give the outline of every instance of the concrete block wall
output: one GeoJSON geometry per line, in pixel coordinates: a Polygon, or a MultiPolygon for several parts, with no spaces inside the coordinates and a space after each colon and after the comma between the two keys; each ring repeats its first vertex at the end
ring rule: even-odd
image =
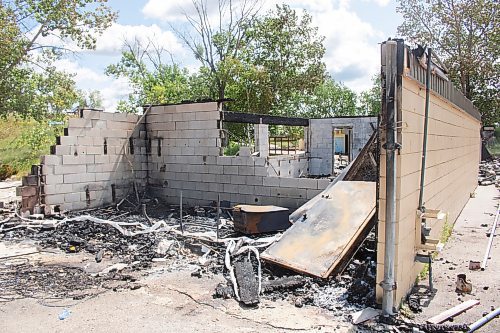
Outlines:
{"type": "Polygon", "coordinates": [[[216,102],[159,106],[154,106],[142,117],[133,114],[111,113],[83,109],[80,118],[71,118],[65,133],[52,148],[51,155],[42,156],[41,164],[20,190],[25,208],[32,211],[36,204],[55,206],[62,210],[78,210],[101,206],[120,199],[129,193],[133,193],[134,184],[141,190],[146,187],[155,195],[171,203],[178,203],[181,190],[186,205],[207,204],[217,199],[219,193],[221,200],[228,200],[234,203],[279,205],[293,209],[298,207],[322,191],[328,185],[329,179],[292,178],[307,174],[307,158],[303,156],[262,157],[250,156],[222,156],[220,112],[216,102]],[[277,162],[276,167],[269,164],[277,162]]]}
{"type": "Polygon", "coordinates": [[[268,157],[269,155],[269,126],[266,124],[255,124],[254,127],[255,150],[255,151],[259,152],[260,156],[263,157],[268,157]]]}
{"type": "Polygon", "coordinates": [[[356,158],[359,153],[366,144],[377,125],[377,117],[344,117],[340,118],[311,119],[309,123],[308,136],[308,143],[310,155],[310,160],[309,175],[330,175],[332,172],[333,146],[333,132],[336,127],[352,127],[352,159],[356,158]]]}
{"type": "MultiPolygon", "coordinates": [[[[51,147],[51,155],[42,156],[39,177],[39,192],[41,204],[57,206],[62,210],[78,210],[101,206],[123,198],[133,187],[134,181],[140,191],[146,184],[147,166],[146,143],[146,128],[143,122],[138,124],[140,116],[134,114],[116,113],[109,113],[91,110],[81,110],[79,118],[71,118],[63,136],[59,137],[56,145],[51,147]]],[[[30,206],[26,205],[25,209],[33,210],[30,206]]]]}
{"type": "Polygon", "coordinates": [[[219,193],[221,200],[228,200],[234,203],[270,205],[277,205],[295,209],[323,190],[328,185],[329,179],[286,178],[270,176],[270,166],[266,157],[243,156],[222,156],[220,133],[221,123],[217,103],[212,102],[152,107],[146,118],[148,137],[152,139],[152,152],[149,158],[149,189],[153,195],[172,203],[178,203],[181,190],[185,204],[191,205],[204,205],[216,200],[219,193]]]}
{"type": "MultiPolygon", "coordinates": [[[[439,209],[448,215],[446,220],[427,220],[432,228],[431,238],[440,239],[444,223],[453,224],[477,186],[477,178],[480,155],[480,120],[472,116],[432,90],[430,102],[426,171],[424,193],[424,201],[426,209],[439,209]]],[[[403,74],[401,93],[401,107],[399,111],[399,118],[402,124],[398,137],[402,146],[400,153],[396,155],[397,170],[396,207],[396,247],[395,272],[397,287],[394,304],[399,304],[410,290],[423,265],[415,262],[414,258],[417,251],[416,233],[420,231],[416,216],[418,206],[425,105],[425,86],[410,76],[403,74]]],[[[385,212],[386,198],[385,150],[382,148],[380,160],[380,190],[377,260],[377,300],[381,303],[382,291],[378,284],[383,278],[385,239],[385,212]]]]}
{"type": "Polygon", "coordinates": [[[309,158],[304,154],[298,154],[296,155],[287,155],[273,156],[268,159],[269,168],[268,169],[268,175],[274,177],[283,177],[294,178],[305,177],[308,175],[309,163],[309,158]]]}

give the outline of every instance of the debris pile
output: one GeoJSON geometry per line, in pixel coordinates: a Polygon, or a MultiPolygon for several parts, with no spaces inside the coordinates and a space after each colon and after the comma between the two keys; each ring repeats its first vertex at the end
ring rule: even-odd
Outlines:
{"type": "Polygon", "coordinates": [[[482,161],[479,166],[479,171],[478,184],[484,186],[491,185],[493,184],[500,188],[500,158],[496,158],[489,161],[482,161]]]}
{"type": "MultiPolygon", "coordinates": [[[[329,310],[332,314],[346,321],[350,320],[349,314],[365,307],[374,305],[376,264],[376,249],[375,232],[372,230],[342,274],[325,279],[299,275],[294,272],[262,261],[261,298],[274,301],[281,300],[287,301],[298,307],[310,305],[329,310]]],[[[227,298],[234,298],[235,294],[232,280],[228,271],[224,270],[227,280],[227,284],[219,284],[214,293],[214,297],[227,298]]],[[[257,263],[253,263],[253,272],[258,272],[257,263]]],[[[240,260],[246,259],[247,254],[238,256],[240,260]]],[[[254,281],[257,281],[257,276],[254,276],[254,281]]],[[[240,290],[242,285],[238,285],[240,290]]]]}
{"type": "Polygon", "coordinates": [[[95,296],[107,290],[130,289],[134,289],[141,288],[139,284],[135,283],[136,279],[131,275],[123,274],[116,271],[112,271],[107,274],[89,274],[83,269],[79,267],[75,267],[58,265],[31,263],[24,260],[14,262],[2,263],[0,266],[0,301],[11,301],[20,298],[31,298],[53,302],[66,299],[79,300],[95,296]]]}
{"type": "Polygon", "coordinates": [[[373,231],[359,248],[356,254],[339,275],[325,279],[304,276],[260,260],[260,254],[281,235],[259,234],[243,236],[235,231],[230,210],[220,210],[218,215],[215,207],[196,207],[183,209],[182,216],[178,207],[164,205],[153,199],[144,203],[134,204],[131,199],[121,205],[56,216],[46,220],[44,216],[21,217],[9,208],[0,217],[4,221],[0,226],[0,240],[13,243],[30,240],[43,249],[57,248],[70,256],[79,253],[97,264],[109,263],[106,269],[92,274],[80,267],[68,267],[25,262],[21,264],[0,267],[2,283],[0,287],[6,300],[24,297],[45,297],[61,299],[84,299],[105,291],[126,288],[133,289],[138,287],[133,274],[149,274],[151,268],[161,264],[167,271],[180,270],[190,270],[193,277],[201,277],[205,275],[224,274],[228,283],[219,285],[214,292],[214,297],[233,298],[248,306],[255,306],[261,299],[274,300],[285,300],[298,307],[310,305],[326,309],[349,322],[349,313],[373,304],[375,291],[376,247],[375,235],[373,231]]]}

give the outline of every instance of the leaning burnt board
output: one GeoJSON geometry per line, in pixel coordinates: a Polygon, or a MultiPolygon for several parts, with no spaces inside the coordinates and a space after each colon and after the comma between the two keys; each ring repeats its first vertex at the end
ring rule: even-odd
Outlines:
{"type": "Polygon", "coordinates": [[[375,182],[341,181],[322,193],[322,197],[311,207],[287,230],[279,240],[268,248],[261,256],[264,260],[275,263],[293,270],[319,277],[327,278],[340,263],[361,234],[365,226],[374,215],[376,204],[376,186],[375,182]]]}

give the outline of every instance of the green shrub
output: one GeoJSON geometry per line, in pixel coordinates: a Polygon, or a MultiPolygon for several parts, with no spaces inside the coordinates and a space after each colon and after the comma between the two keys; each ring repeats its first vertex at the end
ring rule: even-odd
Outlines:
{"type": "Polygon", "coordinates": [[[3,164],[1,164],[0,167],[0,181],[2,181],[12,176],[17,173],[17,169],[16,171],[12,166],[3,164]]]}
{"type": "Polygon", "coordinates": [[[235,155],[239,152],[240,146],[238,143],[230,141],[227,147],[225,148],[224,153],[225,156],[237,156],[235,155]]]}
{"type": "Polygon", "coordinates": [[[30,119],[22,119],[14,117],[7,117],[0,120],[0,165],[5,165],[9,167],[9,173],[20,176],[29,172],[32,164],[39,164],[39,156],[50,153],[50,146],[55,144],[55,137],[62,134],[64,125],[50,125],[49,121],[54,120],[58,121],[65,120],[65,116],[59,115],[37,121],[30,119]]]}

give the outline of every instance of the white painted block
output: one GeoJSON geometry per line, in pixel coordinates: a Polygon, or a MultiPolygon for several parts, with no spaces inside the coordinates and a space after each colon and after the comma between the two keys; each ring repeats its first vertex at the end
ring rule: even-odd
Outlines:
{"type": "Polygon", "coordinates": [[[86,165],[82,164],[80,165],[66,165],[54,166],[54,171],[52,172],[56,175],[78,174],[80,174],[86,173],[86,165]]]}
{"type": "Polygon", "coordinates": [[[81,201],[80,193],[78,192],[76,193],[68,193],[64,195],[64,201],[68,203],[79,202],[81,201]]]}
{"type": "Polygon", "coordinates": [[[44,183],[47,184],[53,185],[54,184],[58,184],[63,182],[63,176],[61,175],[48,175],[44,176],[44,183]]]}
{"type": "Polygon", "coordinates": [[[47,165],[60,165],[61,163],[61,157],[56,155],[43,155],[41,158],[41,163],[47,165]]]}

